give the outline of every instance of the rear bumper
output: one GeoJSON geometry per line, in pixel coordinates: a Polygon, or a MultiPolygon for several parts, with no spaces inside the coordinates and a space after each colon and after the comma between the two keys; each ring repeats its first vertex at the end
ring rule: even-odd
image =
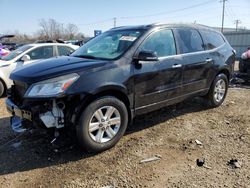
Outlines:
{"type": "Polygon", "coordinates": [[[32,121],[32,115],[31,111],[26,110],[22,109],[21,109],[9,99],[6,99],[5,104],[6,102],[6,108],[8,112],[14,116],[16,116],[22,119],[26,119],[27,120],[32,121]]]}

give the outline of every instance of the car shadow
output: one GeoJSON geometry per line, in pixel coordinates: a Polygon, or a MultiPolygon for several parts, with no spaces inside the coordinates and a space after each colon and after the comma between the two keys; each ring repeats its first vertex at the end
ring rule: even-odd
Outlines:
{"type": "Polygon", "coordinates": [[[230,88],[234,88],[238,89],[241,88],[246,89],[250,89],[250,82],[233,82],[235,83],[231,83],[229,86],[230,88]]]}
{"type": "MultiPolygon", "coordinates": [[[[21,172],[39,168],[48,167],[88,158],[96,154],[83,151],[78,145],[77,142],[76,137],[71,135],[75,133],[71,130],[65,129],[53,144],[50,143],[54,138],[53,134],[41,129],[28,130],[24,133],[13,133],[9,125],[9,118],[0,118],[0,154],[0,175],[8,174],[16,172],[21,172]]],[[[204,100],[200,98],[195,98],[172,106],[137,117],[127,130],[125,136],[138,131],[152,127],[162,122],[168,121],[170,119],[187,113],[191,113],[208,109],[207,105],[204,104],[204,100]]]]}

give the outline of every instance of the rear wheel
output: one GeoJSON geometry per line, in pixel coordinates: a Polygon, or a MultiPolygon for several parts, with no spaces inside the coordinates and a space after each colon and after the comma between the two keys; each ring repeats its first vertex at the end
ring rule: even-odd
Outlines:
{"type": "Polygon", "coordinates": [[[83,148],[89,151],[100,152],[108,149],[114,146],[120,139],[123,135],[126,129],[128,122],[128,113],[126,107],[123,102],[112,96],[108,96],[96,100],[86,107],[81,116],[79,124],[77,126],[77,136],[80,143],[83,148]]]}
{"type": "Polygon", "coordinates": [[[3,96],[5,92],[5,88],[4,84],[0,79],[0,97],[2,97],[3,96]]]}
{"type": "Polygon", "coordinates": [[[208,94],[207,97],[208,102],[209,106],[214,107],[216,107],[220,106],[223,102],[226,96],[228,88],[228,79],[226,75],[222,73],[218,75],[217,75],[213,82],[211,86],[208,94]]]}

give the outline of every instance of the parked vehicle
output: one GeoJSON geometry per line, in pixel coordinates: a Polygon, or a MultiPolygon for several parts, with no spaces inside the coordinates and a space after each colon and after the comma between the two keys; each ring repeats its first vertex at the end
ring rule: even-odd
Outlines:
{"type": "Polygon", "coordinates": [[[0,43],[0,58],[4,56],[6,56],[10,53],[10,49],[9,51],[5,46],[0,43]]]}
{"type": "Polygon", "coordinates": [[[235,54],[233,49],[222,34],[205,26],[193,25],[177,25],[153,24],[151,25],[113,28],[91,40],[77,50],[68,57],[55,58],[42,61],[13,72],[10,77],[14,82],[13,87],[9,90],[6,102],[7,109],[12,115],[12,128],[17,131],[25,130],[22,125],[29,126],[40,126],[58,129],[68,126],[75,127],[79,142],[85,149],[99,152],[111,148],[117,143],[124,133],[128,124],[132,121],[134,117],[184,100],[190,97],[204,96],[211,107],[216,107],[222,104],[227,94],[228,84],[232,72],[235,59],[235,54]]]}
{"type": "Polygon", "coordinates": [[[238,78],[242,79],[247,82],[249,82],[250,80],[250,47],[249,47],[246,52],[244,52],[241,56],[239,63],[239,72],[237,72],[235,76],[238,78]]]}
{"type": "Polygon", "coordinates": [[[8,55],[10,52],[11,51],[17,48],[16,47],[17,44],[12,42],[7,42],[3,40],[6,39],[7,39],[15,37],[15,35],[3,35],[1,36],[0,37],[0,57],[8,55]]]}
{"type": "Polygon", "coordinates": [[[13,70],[17,68],[21,68],[24,65],[29,64],[35,61],[49,58],[57,56],[66,55],[71,53],[76,50],[78,46],[64,44],[54,43],[43,43],[41,44],[30,44],[22,46],[8,54],[7,56],[1,57],[0,62],[0,97],[4,94],[7,88],[10,88],[13,83],[13,81],[9,79],[10,74],[13,70]]]}

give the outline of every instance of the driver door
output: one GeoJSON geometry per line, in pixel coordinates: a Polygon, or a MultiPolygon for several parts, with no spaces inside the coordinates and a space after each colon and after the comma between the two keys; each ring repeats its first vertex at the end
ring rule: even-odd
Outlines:
{"type": "Polygon", "coordinates": [[[174,38],[173,33],[171,29],[164,29],[151,33],[145,41],[141,45],[138,51],[151,51],[155,53],[158,57],[158,61],[139,61],[140,66],[136,65],[134,67],[134,80],[135,108],[138,114],[153,110],[161,107],[165,105],[173,99],[182,95],[182,61],[180,57],[176,55],[176,47],[174,38]]]}

